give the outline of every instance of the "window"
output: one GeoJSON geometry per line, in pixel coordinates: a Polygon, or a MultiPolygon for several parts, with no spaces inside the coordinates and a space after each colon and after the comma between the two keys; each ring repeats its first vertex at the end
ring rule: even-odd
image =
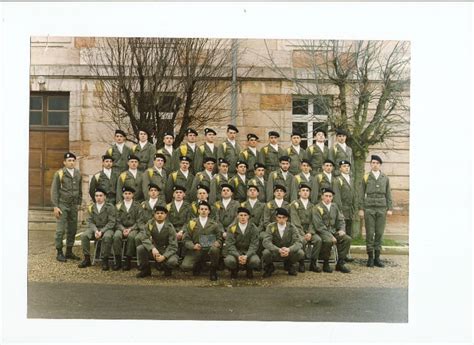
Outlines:
{"type": "Polygon", "coordinates": [[[57,127],[68,127],[69,123],[69,94],[48,94],[32,93],[30,96],[30,126],[57,127]]]}
{"type": "Polygon", "coordinates": [[[318,128],[321,128],[328,132],[328,115],[330,115],[333,103],[333,95],[304,96],[302,95],[294,95],[292,102],[292,112],[293,118],[292,125],[292,129],[301,133],[302,137],[301,146],[305,148],[313,143],[313,131],[318,128]]]}

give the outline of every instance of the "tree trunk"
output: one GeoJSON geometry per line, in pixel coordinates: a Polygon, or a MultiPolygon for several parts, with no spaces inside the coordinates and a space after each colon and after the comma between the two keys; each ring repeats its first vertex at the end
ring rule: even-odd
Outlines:
{"type": "Polygon", "coordinates": [[[354,183],[356,195],[355,206],[355,213],[354,217],[352,233],[354,238],[362,237],[362,233],[363,219],[360,219],[358,215],[359,207],[359,199],[361,191],[361,185],[363,177],[365,173],[365,163],[366,153],[362,150],[358,150],[353,148],[354,156],[354,164],[352,168],[353,175],[354,179],[354,183]]]}

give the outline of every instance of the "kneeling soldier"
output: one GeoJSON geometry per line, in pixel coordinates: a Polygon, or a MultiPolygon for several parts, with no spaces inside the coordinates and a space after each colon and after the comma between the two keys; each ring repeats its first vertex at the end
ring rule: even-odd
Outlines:
{"type": "Polygon", "coordinates": [[[298,229],[287,221],[289,217],[289,212],[283,208],[276,208],[276,222],[271,223],[268,225],[264,234],[263,244],[264,248],[262,258],[264,266],[264,272],[263,277],[269,277],[275,269],[273,261],[281,258],[284,262],[284,266],[289,275],[297,275],[296,263],[305,257],[302,248],[302,243],[299,234],[298,229]]]}
{"type": "Polygon", "coordinates": [[[225,241],[227,250],[227,254],[224,260],[225,265],[230,269],[232,279],[237,278],[239,266],[246,267],[246,274],[247,278],[253,278],[253,270],[258,268],[260,265],[260,259],[257,254],[259,243],[259,231],[255,224],[249,222],[250,212],[247,208],[239,207],[238,210],[238,223],[230,226],[227,232],[227,236],[225,241]]]}
{"type": "Polygon", "coordinates": [[[329,188],[324,188],[321,190],[322,194],[322,201],[313,208],[312,221],[315,229],[322,239],[321,255],[324,261],[323,266],[323,271],[329,273],[333,272],[329,265],[330,252],[333,244],[336,244],[338,252],[338,261],[336,265],[336,271],[340,271],[343,273],[349,273],[350,269],[345,266],[345,258],[350,249],[351,239],[345,232],[345,228],[344,217],[336,204],[332,202],[334,194],[333,190],[329,188]]]}
{"type": "Polygon", "coordinates": [[[147,223],[145,227],[147,238],[142,240],[142,244],[137,247],[137,255],[141,264],[141,271],[136,275],[138,279],[151,275],[151,270],[149,260],[151,258],[155,260],[157,264],[157,268],[162,267],[164,272],[164,276],[171,276],[172,269],[178,267],[177,247],[176,232],[172,224],[167,219],[168,210],[165,206],[157,205],[154,209],[154,217],[147,223]]]}
{"type": "Polygon", "coordinates": [[[210,205],[206,202],[201,202],[199,206],[199,217],[193,219],[188,222],[186,226],[186,230],[184,236],[184,244],[187,251],[181,266],[183,271],[193,270],[193,275],[199,275],[203,263],[210,258],[210,280],[214,281],[217,280],[217,269],[221,253],[222,243],[222,236],[223,230],[221,225],[209,217],[210,209],[210,205]]]}
{"type": "Polygon", "coordinates": [[[115,208],[112,204],[106,203],[106,190],[101,188],[96,188],[94,195],[95,203],[88,206],[88,211],[89,215],[88,222],[88,229],[81,235],[82,248],[84,256],[84,260],[77,266],[80,268],[91,266],[90,253],[90,241],[94,239],[97,241],[103,238],[102,265],[102,269],[105,271],[109,269],[108,260],[111,252],[112,242],[116,218],[115,208]]]}

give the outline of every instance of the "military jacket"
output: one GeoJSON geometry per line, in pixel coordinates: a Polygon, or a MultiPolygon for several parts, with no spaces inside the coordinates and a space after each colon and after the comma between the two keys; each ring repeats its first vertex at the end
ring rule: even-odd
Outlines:
{"type": "Polygon", "coordinates": [[[74,176],[71,176],[67,169],[65,167],[55,172],[52,182],[51,191],[51,200],[54,207],[59,207],[63,204],[72,205],[81,205],[82,199],[82,178],[79,170],[74,168],[74,176]]]}
{"type": "Polygon", "coordinates": [[[148,168],[149,168],[153,167],[154,163],[154,156],[156,152],[156,147],[148,141],[144,146],[143,148],[138,144],[132,146],[131,151],[134,154],[139,158],[139,162],[138,169],[143,172],[144,171],[148,168]]]}
{"type": "Polygon", "coordinates": [[[291,196],[295,194],[293,190],[295,186],[294,177],[289,171],[285,180],[284,178],[281,169],[276,170],[278,171],[274,171],[269,174],[269,178],[267,184],[267,190],[266,195],[269,202],[273,197],[273,192],[274,186],[279,184],[286,187],[286,193],[284,199],[285,201],[290,202],[291,200],[291,196]]]}
{"type": "Polygon", "coordinates": [[[144,194],[142,189],[143,183],[143,173],[137,170],[136,178],[132,173],[128,170],[121,173],[118,178],[117,183],[117,188],[116,197],[117,201],[123,201],[123,195],[122,188],[125,186],[132,187],[135,191],[134,196],[134,200],[140,202],[144,200],[144,194]]]}
{"type": "Polygon", "coordinates": [[[305,208],[300,198],[292,202],[289,207],[291,222],[300,232],[301,236],[307,233],[315,234],[312,225],[312,212],[314,204],[308,201],[307,208],[305,208]]]}
{"type": "Polygon", "coordinates": [[[299,198],[298,191],[299,193],[299,186],[302,184],[307,184],[310,188],[311,186],[310,196],[309,198],[312,203],[315,204],[319,202],[319,191],[318,193],[319,186],[317,182],[316,177],[312,175],[311,174],[309,178],[306,178],[304,174],[302,172],[296,175],[295,174],[294,183],[294,188],[292,189],[291,200],[295,200],[299,198]]]}
{"type": "Polygon", "coordinates": [[[171,153],[163,147],[163,148],[158,149],[156,153],[159,153],[164,155],[166,159],[166,161],[164,164],[163,168],[166,170],[167,174],[168,174],[173,171],[172,166],[172,153],[171,153]]]}
{"type": "MultiPolygon", "coordinates": [[[[198,147],[197,151],[195,155],[195,160],[192,162],[194,166],[194,170],[196,173],[204,170],[203,164],[204,158],[209,157],[215,158],[217,163],[217,157],[218,147],[214,143],[214,147],[212,151],[209,146],[205,143],[198,147]]],[[[217,173],[217,165],[215,165],[213,173],[217,173]]]]}
{"type": "Polygon", "coordinates": [[[373,207],[383,207],[389,210],[393,209],[392,208],[392,201],[390,183],[389,179],[386,175],[381,172],[378,179],[376,179],[372,172],[371,172],[364,175],[362,183],[361,195],[359,204],[360,209],[365,209],[373,207]]]}
{"type": "Polygon", "coordinates": [[[186,156],[191,159],[191,161],[189,167],[189,171],[194,175],[195,172],[193,163],[195,159],[196,153],[198,149],[198,145],[195,145],[195,150],[193,150],[189,144],[185,143],[186,144],[182,144],[177,148],[173,151],[172,160],[171,158],[172,163],[171,165],[172,171],[176,171],[180,169],[179,165],[180,161],[179,158],[182,156],[186,156]]]}
{"type": "Polygon", "coordinates": [[[171,222],[177,231],[181,231],[186,223],[192,218],[192,213],[190,204],[186,201],[184,201],[179,211],[177,209],[174,201],[167,204],[166,207],[169,211],[167,219],[171,222]]]}
{"type": "Polygon", "coordinates": [[[122,231],[126,228],[131,228],[131,230],[139,230],[139,226],[141,221],[142,215],[142,208],[139,202],[134,200],[131,205],[129,210],[127,212],[124,202],[117,203],[116,207],[117,211],[116,226],[118,230],[122,231]]]}
{"type": "MultiPolygon", "coordinates": [[[[267,189],[267,182],[264,178],[264,182],[262,183],[260,179],[256,177],[251,178],[253,179],[248,180],[247,184],[248,186],[252,185],[253,186],[257,186],[259,190],[258,200],[264,203],[267,201],[267,195],[266,197],[267,189]]],[[[272,194],[273,196],[273,192],[272,190],[272,194]]]]}
{"type": "Polygon", "coordinates": [[[322,172],[322,167],[324,160],[329,159],[329,150],[327,146],[325,144],[323,152],[317,144],[312,144],[314,145],[309,146],[306,151],[307,151],[308,158],[310,161],[312,170],[312,174],[315,175],[321,172],[322,172]]]}
{"type": "MultiPolygon", "coordinates": [[[[154,214],[153,206],[152,208],[150,205],[150,200],[146,200],[141,203],[142,211],[141,218],[140,222],[142,227],[151,219],[153,218],[154,214]]],[[[162,206],[166,206],[166,205],[162,200],[158,199],[158,200],[154,206],[158,206],[158,205],[162,206]]]]}
{"type": "Polygon", "coordinates": [[[249,179],[253,178],[255,174],[254,171],[254,164],[262,161],[262,154],[257,148],[256,151],[256,156],[253,152],[253,151],[248,148],[242,150],[239,155],[239,160],[245,161],[248,165],[247,171],[246,174],[247,178],[249,179]]]}
{"type": "Polygon", "coordinates": [[[118,175],[112,171],[109,179],[102,169],[91,177],[89,188],[89,194],[92,200],[95,201],[95,192],[96,188],[100,187],[106,191],[106,201],[112,205],[116,203],[116,186],[118,178],[118,175]]]}
{"type": "Polygon", "coordinates": [[[160,253],[162,255],[168,258],[176,254],[178,249],[178,245],[176,237],[176,231],[173,225],[169,221],[165,220],[163,227],[159,232],[155,219],[151,219],[145,224],[147,239],[142,240],[142,244],[149,252],[155,247],[160,253]]]}
{"type": "Polygon", "coordinates": [[[286,149],[286,155],[287,155],[291,158],[289,171],[292,175],[296,175],[300,172],[300,168],[301,160],[303,159],[307,159],[307,152],[301,147],[300,146],[300,151],[298,154],[297,152],[292,145],[286,149]]]}
{"type": "MultiPolygon", "coordinates": [[[[264,208],[263,221],[263,228],[266,229],[267,225],[271,223],[276,221],[276,210],[279,206],[276,204],[275,199],[273,199],[265,204],[264,208]]],[[[284,208],[289,211],[289,203],[286,201],[284,199],[281,207],[284,208]]]]}
{"type": "Polygon", "coordinates": [[[284,151],[279,144],[278,149],[278,151],[273,148],[270,144],[266,145],[267,146],[262,147],[260,151],[262,155],[261,158],[262,159],[260,163],[264,164],[266,168],[265,170],[266,174],[267,175],[270,171],[274,171],[278,169],[279,167],[279,159],[280,157],[285,155],[285,151],[284,151]]]}
{"type": "Polygon", "coordinates": [[[114,230],[116,223],[116,210],[114,205],[106,202],[101,209],[99,213],[96,203],[90,204],[87,209],[88,211],[88,219],[87,221],[89,229],[93,231],[93,232],[98,231],[104,233],[109,230],[114,230]]]}
{"type": "Polygon", "coordinates": [[[283,247],[286,247],[290,249],[290,252],[295,252],[302,248],[302,245],[299,233],[297,228],[287,221],[286,226],[282,237],[279,232],[277,223],[272,221],[266,228],[263,238],[263,247],[271,251],[276,251],[283,247]]]}
{"type": "Polygon", "coordinates": [[[217,152],[218,159],[222,158],[226,159],[229,163],[229,169],[228,173],[232,175],[236,173],[236,166],[235,166],[239,156],[241,149],[240,145],[236,142],[234,147],[226,138],[226,141],[225,141],[219,145],[218,150],[218,154],[217,152]]]}
{"type": "Polygon", "coordinates": [[[263,216],[265,205],[265,203],[258,201],[255,203],[253,209],[248,199],[246,201],[241,203],[241,207],[245,207],[246,208],[250,211],[250,215],[249,222],[255,224],[259,231],[263,231],[264,230],[263,223],[263,216]]]}
{"type": "Polygon", "coordinates": [[[209,201],[212,203],[221,198],[221,194],[222,184],[227,183],[228,183],[229,179],[230,179],[230,175],[228,173],[228,178],[227,178],[223,175],[219,173],[215,175],[211,181],[210,188],[209,201]]]}
{"type": "Polygon", "coordinates": [[[249,257],[257,253],[259,245],[259,234],[260,232],[255,224],[249,222],[243,234],[237,222],[229,227],[225,241],[227,255],[231,255],[237,257],[241,255],[245,255],[249,257]]]}
{"type": "Polygon", "coordinates": [[[173,192],[173,186],[182,186],[186,188],[185,200],[191,200],[192,191],[192,186],[194,178],[194,175],[189,171],[187,179],[180,169],[171,173],[168,177],[167,184],[166,183],[165,193],[166,201],[169,202],[172,200],[173,192]]]}
{"type": "Polygon", "coordinates": [[[330,182],[327,176],[323,171],[322,173],[320,173],[315,176],[317,185],[318,195],[318,200],[320,200],[321,196],[321,189],[324,188],[329,188],[334,189],[334,186],[335,178],[334,174],[331,174],[331,180],[330,182]]]}
{"type": "Polygon", "coordinates": [[[189,198],[189,200],[197,200],[197,186],[199,185],[203,185],[209,188],[210,191],[211,181],[211,179],[208,174],[208,173],[204,171],[199,171],[201,172],[197,172],[193,180],[193,182],[190,190],[188,194],[189,198]]]}
{"type": "Polygon", "coordinates": [[[167,173],[165,169],[163,168],[160,174],[156,168],[152,167],[145,170],[143,174],[142,185],[142,189],[144,196],[145,200],[149,200],[148,192],[150,183],[153,183],[159,186],[161,190],[159,193],[159,199],[165,202],[165,193],[166,189],[167,173]]]}
{"type": "Polygon", "coordinates": [[[343,230],[345,231],[345,226],[344,217],[342,213],[334,202],[332,203],[329,212],[325,205],[321,202],[313,206],[312,214],[312,218],[313,226],[317,234],[328,233],[334,235],[336,231],[343,230]]]}
{"type": "Polygon", "coordinates": [[[346,152],[339,143],[336,143],[330,150],[329,154],[329,158],[333,161],[335,165],[334,170],[334,175],[338,176],[339,174],[339,162],[342,160],[346,160],[350,162],[352,166],[354,163],[353,153],[351,147],[349,147],[346,143],[346,152]]]}
{"type": "Polygon", "coordinates": [[[187,222],[184,234],[184,244],[186,249],[193,250],[195,244],[199,243],[202,245],[202,239],[201,235],[207,236],[208,238],[212,236],[220,245],[222,249],[223,239],[222,237],[223,231],[222,225],[216,221],[208,217],[207,222],[203,228],[198,218],[191,219],[187,222]]]}
{"type": "Polygon", "coordinates": [[[335,193],[334,200],[343,214],[346,219],[352,219],[355,211],[355,189],[353,183],[352,176],[350,179],[350,184],[342,175],[335,178],[334,189],[335,193]]]}
{"type": "Polygon", "coordinates": [[[247,197],[247,183],[246,185],[247,180],[243,181],[241,177],[237,174],[231,178],[229,182],[234,188],[233,199],[238,201],[241,202],[245,201],[247,197]]]}
{"type": "Polygon", "coordinates": [[[113,159],[113,164],[112,169],[115,173],[119,174],[122,172],[126,171],[128,168],[128,157],[131,153],[131,152],[130,148],[126,145],[124,143],[122,152],[121,154],[116,144],[114,143],[111,147],[107,149],[106,154],[111,156],[113,159]]]}
{"type": "Polygon", "coordinates": [[[218,200],[220,201],[215,202],[214,206],[215,212],[215,219],[222,224],[225,229],[234,221],[237,215],[237,211],[240,206],[239,202],[235,200],[231,200],[227,206],[227,208],[224,208],[222,200],[218,200]]]}

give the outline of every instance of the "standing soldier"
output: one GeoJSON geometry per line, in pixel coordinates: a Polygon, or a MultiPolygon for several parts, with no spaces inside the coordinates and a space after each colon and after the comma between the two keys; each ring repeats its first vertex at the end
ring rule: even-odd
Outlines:
{"type": "Polygon", "coordinates": [[[165,206],[169,210],[168,216],[168,220],[172,223],[174,227],[177,232],[178,248],[178,254],[181,258],[183,254],[182,249],[183,245],[182,241],[184,236],[184,229],[186,224],[192,217],[192,212],[190,204],[184,200],[186,191],[185,187],[177,185],[173,187],[173,200],[165,206]]]}
{"type": "Polygon", "coordinates": [[[196,201],[196,194],[193,192],[197,190],[197,185],[206,186],[208,189],[208,193],[209,193],[211,182],[213,178],[213,172],[215,168],[216,159],[213,157],[204,157],[202,161],[203,161],[204,169],[203,171],[198,171],[195,176],[191,188],[191,192],[194,193],[190,195],[190,200],[196,201]]]}
{"type": "MultiPolygon", "coordinates": [[[[166,162],[166,158],[164,154],[160,153],[155,153],[154,158],[153,167],[147,169],[143,174],[142,184],[142,188],[143,194],[147,190],[150,184],[154,184],[158,186],[160,192],[165,190],[165,187],[167,179],[167,173],[164,167],[166,162]]],[[[160,193],[159,197],[162,202],[165,203],[165,197],[164,193],[160,193]]],[[[148,198],[148,196],[145,196],[146,201],[148,198]]]]}
{"type": "Polygon", "coordinates": [[[347,134],[343,129],[337,129],[336,132],[336,142],[329,152],[330,159],[334,162],[335,166],[334,176],[339,176],[339,164],[341,160],[349,161],[351,165],[354,161],[352,149],[346,144],[347,134]]]}
{"type": "Polygon", "coordinates": [[[375,266],[380,267],[385,267],[380,258],[381,247],[386,221],[386,215],[392,216],[392,201],[390,183],[389,179],[384,173],[379,170],[383,160],[377,155],[372,155],[370,164],[371,166],[371,171],[365,174],[362,183],[362,192],[360,197],[359,216],[365,218],[366,238],[366,248],[368,256],[367,266],[371,267],[375,266]]]}
{"type": "Polygon", "coordinates": [[[294,187],[292,190],[292,195],[289,200],[296,200],[298,197],[297,193],[301,184],[306,184],[311,188],[310,201],[314,204],[319,203],[318,194],[318,185],[315,177],[311,173],[311,167],[309,159],[302,159],[300,166],[300,173],[296,174],[294,180],[294,187]]]}
{"type": "Polygon", "coordinates": [[[219,172],[215,175],[211,181],[209,198],[209,202],[212,204],[219,199],[221,194],[222,184],[228,183],[230,177],[228,173],[229,162],[223,158],[219,158],[218,162],[219,162],[218,166],[219,172]]]}
{"type": "Polygon", "coordinates": [[[176,254],[178,247],[176,236],[176,232],[173,226],[167,219],[168,210],[165,206],[157,205],[154,209],[154,214],[153,218],[149,220],[145,226],[145,231],[146,237],[137,248],[137,253],[141,266],[141,270],[135,277],[142,278],[147,276],[151,276],[151,269],[149,261],[152,258],[157,264],[163,268],[164,276],[171,276],[172,270],[178,266],[178,258],[176,254]]]}
{"type": "Polygon", "coordinates": [[[143,189],[143,173],[138,170],[139,158],[132,154],[128,156],[128,170],[121,173],[119,176],[117,183],[117,191],[116,193],[117,201],[122,201],[122,191],[123,187],[130,187],[135,190],[134,195],[135,201],[140,202],[144,200],[143,189]]]}
{"type": "Polygon", "coordinates": [[[56,260],[65,263],[66,259],[80,260],[80,258],[73,254],[72,249],[74,243],[77,230],[77,226],[78,208],[81,204],[82,198],[82,178],[79,170],[74,168],[76,160],[76,156],[71,151],[64,154],[63,167],[56,172],[53,177],[51,189],[51,198],[53,205],[54,215],[57,220],[56,222],[55,245],[57,252],[56,260]],[[66,257],[63,253],[63,237],[66,232],[66,257]]]}
{"type": "Polygon", "coordinates": [[[89,194],[92,200],[95,200],[95,189],[99,188],[106,191],[107,202],[108,202],[114,205],[116,201],[116,187],[118,175],[112,171],[113,159],[110,155],[103,155],[102,158],[102,170],[93,175],[90,182],[89,190],[89,194]]]}
{"type": "Polygon", "coordinates": [[[276,171],[271,172],[267,184],[267,198],[271,198],[272,193],[275,185],[281,185],[285,186],[286,193],[285,196],[285,200],[290,203],[291,199],[291,195],[293,195],[293,189],[295,185],[294,177],[289,171],[290,164],[291,160],[288,156],[283,156],[279,158],[280,164],[280,168],[276,171]]]}
{"type": "Polygon", "coordinates": [[[215,219],[224,227],[222,228],[226,230],[231,224],[235,219],[237,215],[237,210],[240,206],[240,203],[237,201],[232,199],[233,193],[234,191],[232,185],[228,184],[222,184],[221,199],[215,202],[215,219]]]}
{"type": "Polygon", "coordinates": [[[187,156],[181,156],[180,159],[179,169],[169,174],[168,179],[166,186],[166,201],[170,203],[174,189],[173,188],[178,185],[186,188],[186,190],[192,192],[191,189],[194,180],[194,176],[190,170],[191,163],[191,159],[187,156]]]}
{"type": "MultiPolygon", "coordinates": [[[[205,143],[199,146],[195,156],[194,167],[195,174],[203,170],[203,164],[205,163],[204,159],[209,157],[214,159],[214,163],[217,162],[217,148],[214,143],[215,137],[217,135],[216,131],[210,128],[204,128],[205,139],[205,143]]],[[[214,166],[213,174],[217,172],[217,170],[214,166]]]]}
{"type": "MultiPolygon", "coordinates": [[[[166,132],[165,131],[163,140],[164,146],[156,151],[158,152],[156,153],[164,155],[165,159],[164,168],[168,174],[172,172],[172,155],[174,150],[173,146],[174,140],[174,136],[172,132],[166,132]]],[[[155,158],[156,160],[156,155],[155,158]]]]}
{"type": "Polygon", "coordinates": [[[229,124],[227,130],[227,138],[224,142],[219,145],[217,154],[218,158],[223,158],[228,162],[229,166],[229,172],[231,175],[235,174],[236,169],[235,165],[238,159],[241,149],[240,145],[236,142],[236,138],[238,131],[237,127],[229,124]]]}
{"type": "Polygon", "coordinates": [[[218,279],[217,272],[223,241],[222,236],[223,230],[221,225],[209,217],[210,211],[210,205],[205,202],[201,202],[199,206],[199,217],[193,219],[187,222],[184,238],[186,251],[186,255],[181,265],[183,271],[193,270],[193,275],[199,275],[202,269],[202,265],[208,260],[210,260],[210,280],[215,281],[218,279]]]}
{"type": "Polygon", "coordinates": [[[255,224],[259,231],[264,231],[263,224],[263,215],[264,211],[265,203],[259,201],[258,197],[259,193],[258,187],[253,185],[249,185],[247,193],[247,200],[241,203],[241,207],[248,209],[250,213],[250,217],[249,221],[254,224],[255,224]]]}
{"type": "Polygon", "coordinates": [[[265,249],[263,250],[262,259],[264,266],[264,278],[271,276],[275,269],[273,261],[280,259],[284,260],[284,267],[288,272],[289,275],[296,276],[297,272],[295,265],[304,257],[304,253],[302,249],[302,245],[298,230],[295,226],[288,222],[289,214],[287,210],[282,208],[276,208],[276,222],[273,222],[268,225],[264,234],[263,245],[265,249]]]}
{"type": "Polygon", "coordinates": [[[134,200],[134,196],[135,190],[129,186],[125,186],[122,188],[123,196],[123,200],[116,205],[117,210],[116,225],[116,229],[113,238],[113,247],[115,255],[115,265],[111,268],[115,271],[121,269],[122,257],[121,256],[123,240],[127,239],[125,255],[126,255],[123,271],[131,269],[131,259],[136,253],[135,237],[139,231],[139,226],[142,216],[142,209],[141,204],[134,200]]]}
{"type": "Polygon", "coordinates": [[[115,132],[115,143],[107,150],[105,154],[113,158],[113,166],[112,168],[114,173],[119,174],[127,169],[127,163],[128,157],[131,153],[130,148],[125,144],[126,138],[126,133],[118,128],[115,132]]]}
{"type": "Polygon", "coordinates": [[[106,202],[106,190],[99,187],[96,188],[94,196],[95,203],[88,206],[88,229],[82,234],[81,239],[82,250],[84,255],[84,260],[77,266],[80,268],[91,266],[90,251],[90,241],[93,240],[98,241],[103,239],[102,264],[102,270],[106,271],[109,270],[109,264],[108,262],[111,251],[112,243],[116,219],[116,214],[114,205],[110,203],[106,202]]]}
{"type": "Polygon", "coordinates": [[[273,171],[277,170],[279,166],[279,158],[285,155],[284,150],[279,146],[278,141],[280,134],[275,131],[271,131],[268,133],[269,137],[269,143],[260,150],[261,154],[262,154],[260,163],[265,164],[265,173],[266,173],[265,177],[267,178],[269,174],[273,171]]]}
{"type": "MultiPolygon", "coordinates": [[[[322,242],[321,238],[316,234],[312,225],[312,213],[313,203],[308,199],[311,192],[311,187],[305,184],[299,184],[299,199],[293,201],[290,205],[290,216],[291,222],[299,231],[303,244],[303,248],[309,244],[311,245],[310,266],[310,271],[321,273],[321,270],[317,263],[318,260],[322,242]]],[[[304,258],[300,260],[298,271],[302,273],[305,272],[304,258]]]]}
{"type": "Polygon", "coordinates": [[[287,148],[286,153],[289,158],[290,156],[290,165],[289,172],[293,175],[297,175],[300,171],[300,165],[302,160],[307,158],[307,154],[305,150],[300,146],[301,140],[301,134],[299,133],[293,132],[291,136],[291,145],[287,148]]]}
{"type": "Polygon", "coordinates": [[[139,163],[138,170],[143,172],[148,168],[153,167],[154,156],[156,152],[156,147],[148,141],[149,135],[148,130],[144,129],[140,129],[138,134],[139,138],[139,143],[133,146],[131,150],[133,154],[139,158],[139,163]]]}
{"type": "MultiPolygon", "coordinates": [[[[189,162],[193,162],[194,161],[197,149],[196,140],[197,140],[198,132],[192,128],[187,128],[186,131],[186,137],[187,143],[183,143],[177,148],[173,151],[171,169],[172,167],[172,171],[177,171],[180,166],[181,157],[186,156],[189,162]]],[[[194,167],[190,165],[189,169],[194,175],[194,167]]]]}
{"type": "Polygon", "coordinates": [[[229,183],[233,186],[234,190],[234,199],[240,202],[244,202],[246,200],[247,192],[247,186],[246,173],[248,166],[246,162],[240,160],[236,162],[236,166],[237,170],[235,176],[230,179],[229,183]]]}
{"type": "Polygon", "coordinates": [[[329,148],[325,145],[326,135],[325,131],[321,129],[316,129],[314,132],[314,136],[315,144],[311,145],[307,148],[307,152],[308,158],[310,162],[312,170],[312,174],[315,175],[322,172],[322,168],[323,162],[329,158],[329,148]]]}
{"type": "Polygon", "coordinates": [[[286,190],[285,186],[281,185],[275,185],[273,192],[274,198],[270,201],[266,203],[264,208],[263,223],[263,229],[266,229],[267,225],[271,223],[276,221],[276,208],[283,208],[289,211],[289,203],[284,200],[286,190]]]}
{"type": "Polygon", "coordinates": [[[238,275],[239,267],[245,268],[247,278],[252,279],[253,277],[253,270],[258,268],[261,264],[260,259],[257,254],[259,243],[259,231],[255,224],[249,222],[250,211],[243,207],[238,207],[238,222],[230,227],[227,232],[227,236],[225,241],[227,253],[224,262],[231,272],[231,278],[236,279],[238,275]]]}
{"type": "Polygon", "coordinates": [[[345,232],[344,217],[335,203],[332,203],[334,192],[331,188],[322,188],[322,201],[317,204],[313,209],[312,220],[316,233],[322,238],[321,255],[324,261],[323,264],[323,271],[327,273],[333,272],[329,265],[329,261],[331,249],[334,244],[337,246],[338,256],[338,260],[336,266],[336,271],[340,271],[343,273],[349,273],[350,269],[345,266],[345,262],[346,256],[350,249],[351,239],[345,232]]]}
{"type": "Polygon", "coordinates": [[[265,179],[265,166],[261,163],[255,163],[254,168],[255,176],[251,179],[248,182],[248,186],[252,185],[258,187],[259,193],[258,200],[264,203],[267,201],[266,192],[267,186],[266,188],[267,182],[265,179]]]}
{"type": "Polygon", "coordinates": [[[323,162],[323,172],[320,173],[316,175],[316,179],[318,194],[318,200],[322,199],[321,198],[321,190],[324,188],[328,188],[333,189],[335,179],[332,173],[334,165],[332,161],[328,159],[323,162]]]}
{"type": "Polygon", "coordinates": [[[246,174],[248,179],[254,178],[255,173],[254,168],[255,164],[262,161],[261,152],[257,148],[257,143],[259,139],[255,134],[247,134],[247,148],[241,151],[239,155],[239,161],[244,161],[247,163],[248,167],[246,174]]]}

